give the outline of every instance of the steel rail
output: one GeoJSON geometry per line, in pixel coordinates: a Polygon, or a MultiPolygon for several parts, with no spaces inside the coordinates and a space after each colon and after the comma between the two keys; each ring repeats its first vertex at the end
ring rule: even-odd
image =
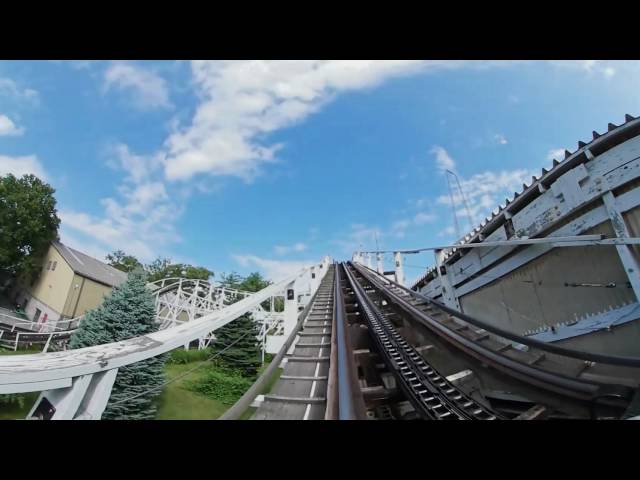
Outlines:
{"type": "MultiPolygon", "coordinates": [[[[326,399],[325,420],[339,420],[338,373],[337,369],[338,361],[337,333],[338,331],[336,324],[336,317],[334,312],[331,329],[330,351],[329,368],[327,379],[326,399]]],[[[336,278],[339,274],[337,266],[334,263],[334,283],[332,291],[335,291],[335,284],[336,278]]],[[[333,298],[334,310],[336,309],[336,298],[333,298]]]]}
{"type": "Polygon", "coordinates": [[[345,267],[346,274],[360,305],[361,310],[369,325],[372,336],[387,365],[393,373],[410,402],[424,419],[471,419],[494,420],[502,416],[479,404],[441,375],[418,354],[416,350],[399,334],[391,323],[368,296],[353,274],[345,267]]]}
{"type": "Polygon", "coordinates": [[[401,297],[386,286],[373,279],[372,275],[363,270],[360,265],[353,266],[373,285],[381,291],[385,297],[426,327],[458,348],[484,363],[525,382],[559,394],[587,401],[591,401],[605,394],[612,397],[627,399],[632,395],[633,389],[625,386],[588,381],[562,374],[542,369],[511,358],[499,352],[486,347],[466,337],[435,320],[401,297]]]}
{"type": "MultiPolygon", "coordinates": [[[[477,319],[467,314],[451,308],[432,298],[421,294],[410,289],[390,279],[385,278],[390,284],[401,289],[415,298],[434,305],[437,308],[449,314],[466,322],[500,336],[527,346],[562,356],[600,363],[628,367],[640,368],[640,357],[633,357],[602,354],[582,351],[559,346],[538,340],[521,336],[512,332],[507,331],[477,319]]],[[[364,265],[359,265],[374,273],[378,274],[364,265]]]]}
{"type": "Polygon", "coordinates": [[[343,294],[342,290],[341,273],[342,266],[336,262],[335,267],[334,298],[334,317],[336,328],[337,365],[338,395],[338,420],[353,420],[364,418],[363,405],[357,405],[357,398],[361,398],[355,373],[355,363],[353,357],[349,335],[343,294]]]}

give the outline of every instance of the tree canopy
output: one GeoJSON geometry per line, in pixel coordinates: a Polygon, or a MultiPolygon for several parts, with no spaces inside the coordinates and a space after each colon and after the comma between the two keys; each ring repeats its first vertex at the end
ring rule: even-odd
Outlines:
{"type": "Polygon", "coordinates": [[[169,258],[158,258],[145,267],[148,273],[148,281],[152,282],[163,278],[178,277],[194,279],[208,280],[215,273],[204,267],[193,266],[189,264],[173,263],[169,258]]]}
{"type": "Polygon", "coordinates": [[[265,288],[271,284],[271,282],[263,278],[259,272],[254,272],[245,277],[241,277],[238,273],[233,272],[229,274],[222,273],[220,276],[220,283],[225,287],[243,291],[256,292],[265,288]]]}
{"type": "Polygon", "coordinates": [[[57,240],[60,220],[57,216],[55,190],[48,184],[31,174],[17,178],[11,174],[0,177],[0,252],[0,270],[13,275],[23,275],[31,280],[42,268],[42,258],[46,253],[52,241],[57,240]]]}
{"type": "Polygon", "coordinates": [[[214,275],[214,272],[206,268],[182,263],[173,263],[171,259],[159,257],[149,264],[143,265],[135,256],[129,255],[121,250],[117,250],[109,254],[105,257],[108,264],[124,272],[131,272],[137,269],[143,269],[147,275],[147,281],[151,282],[166,278],[177,277],[207,280],[214,275]]]}
{"type": "Polygon", "coordinates": [[[118,250],[106,256],[108,264],[121,271],[128,273],[133,271],[138,268],[143,268],[143,265],[133,256],[125,254],[122,250],[118,250]]]}

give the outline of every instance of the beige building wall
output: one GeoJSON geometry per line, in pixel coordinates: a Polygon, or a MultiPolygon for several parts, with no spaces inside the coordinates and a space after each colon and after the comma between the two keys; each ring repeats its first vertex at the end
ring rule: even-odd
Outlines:
{"type": "Polygon", "coordinates": [[[63,313],[66,301],[74,276],[74,272],[54,247],[50,246],[43,264],[43,270],[33,286],[29,288],[30,295],[59,313],[63,313]],[[47,270],[50,261],[52,265],[56,262],[55,270],[47,270]]]}
{"type": "Polygon", "coordinates": [[[76,274],[75,273],[70,291],[65,303],[63,313],[66,317],[75,318],[100,305],[106,296],[111,292],[113,288],[76,274]]]}

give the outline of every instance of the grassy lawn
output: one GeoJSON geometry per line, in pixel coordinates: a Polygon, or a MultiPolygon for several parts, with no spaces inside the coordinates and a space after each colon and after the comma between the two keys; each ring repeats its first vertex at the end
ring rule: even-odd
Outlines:
{"type": "MultiPolygon", "coordinates": [[[[207,366],[203,367],[184,377],[166,386],[159,398],[157,419],[162,420],[209,420],[218,418],[229,407],[206,396],[186,389],[185,384],[202,378],[206,372],[207,366]]],[[[185,364],[167,364],[166,369],[167,381],[172,379],[195,367],[200,362],[193,362],[185,364]]]]}
{"type": "MultiPolygon", "coordinates": [[[[168,385],[160,396],[158,410],[157,419],[166,420],[205,420],[216,419],[222,415],[230,406],[202,394],[188,390],[185,384],[203,379],[209,366],[203,366],[202,368],[168,385]]],[[[197,366],[199,362],[192,362],[185,364],[168,364],[166,368],[167,381],[197,366]]],[[[260,394],[269,393],[281,374],[283,369],[278,369],[271,380],[260,394]]],[[[239,418],[244,421],[252,416],[256,409],[251,407],[239,418]]],[[[259,374],[268,367],[268,363],[259,369],[259,374]]]]}

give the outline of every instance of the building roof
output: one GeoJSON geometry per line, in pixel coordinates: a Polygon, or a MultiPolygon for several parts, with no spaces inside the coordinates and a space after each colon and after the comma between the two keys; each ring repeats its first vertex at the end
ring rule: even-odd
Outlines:
{"type": "Polygon", "coordinates": [[[69,247],[59,242],[54,242],[52,244],[73,270],[77,274],[95,281],[112,287],[117,286],[124,282],[127,278],[127,274],[83,253],[69,247]]]}

